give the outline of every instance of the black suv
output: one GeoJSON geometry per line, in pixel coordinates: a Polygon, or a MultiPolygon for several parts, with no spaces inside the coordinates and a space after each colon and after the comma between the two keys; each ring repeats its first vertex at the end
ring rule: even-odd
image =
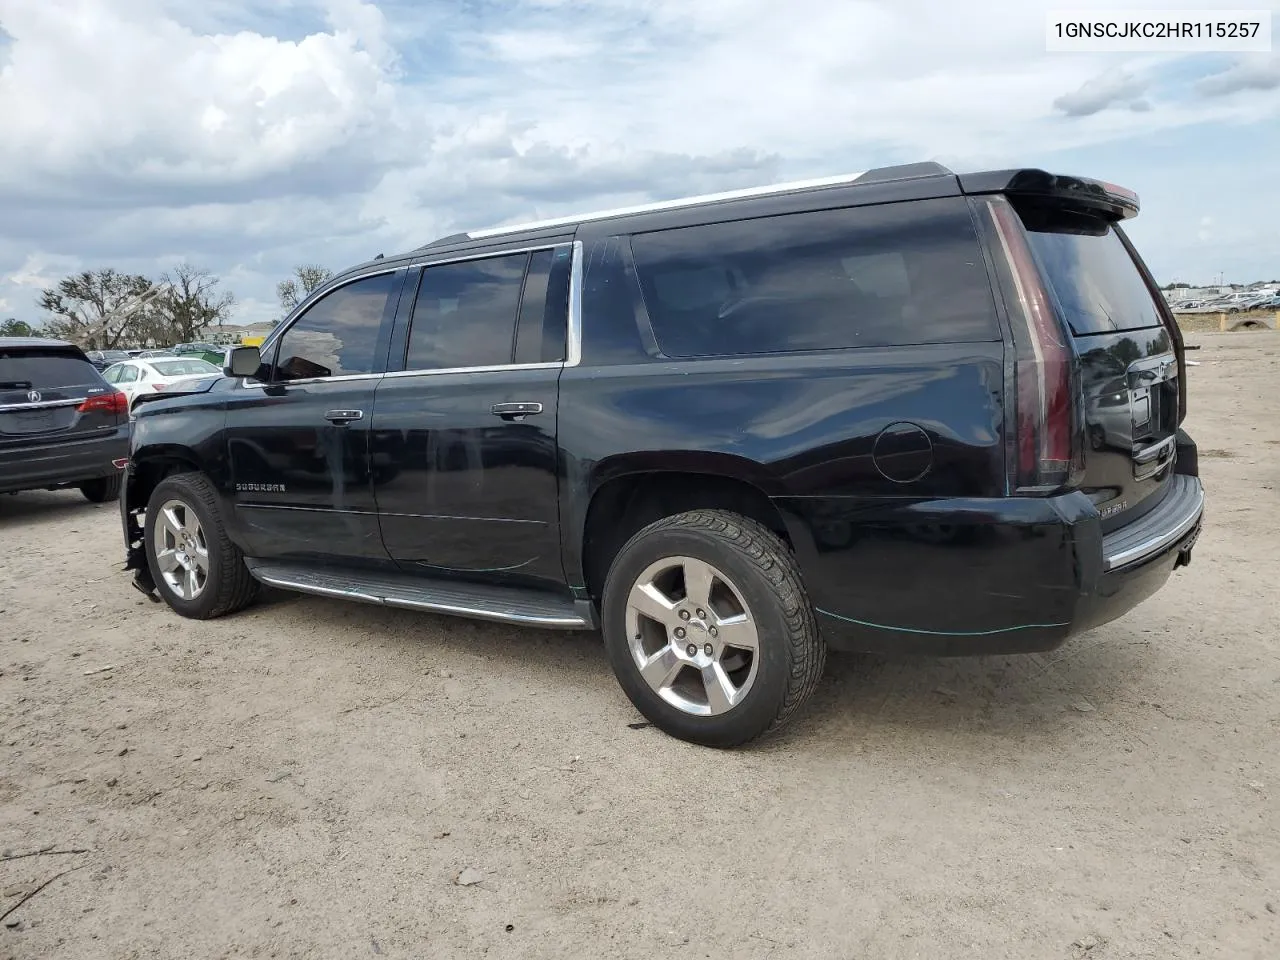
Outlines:
{"type": "Polygon", "coordinates": [[[128,399],[109,384],[81,350],[69,342],[35,338],[0,338],[0,493],[15,493],[23,490],[77,488],[93,503],[117,499],[129,450],[128,399]]]}
{"type": "Polygon", "coordinates": [[[226,376],[139,408],[122,506],[128,562],[139,586],[187,617],[217,617],[248,605],[259,582],[326,596],[559,629],[600,629],[619,683],[642,714],[671,735],[714,746],[738,745],[786,721],[817,685],[827,649],[962,654],[1046,650],[1135,606],[1189,560],[1204,505],[1194,444],[1179,428],[1186,406],[1181,335],[1152,278],[1119,225],[1139,209],[1135,194],[1109,184],[1026,169],[958,175],[930,163],[454,235],[347,271],[310,296],[261,346],[230,351],[226,376]]]}

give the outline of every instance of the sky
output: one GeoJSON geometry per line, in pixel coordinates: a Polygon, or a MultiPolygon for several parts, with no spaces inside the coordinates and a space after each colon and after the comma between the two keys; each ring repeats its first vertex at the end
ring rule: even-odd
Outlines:
{"type": "MultiPolygon", "coordinates": [[[[39,323],[39,290],[76,270],[111,267],[156,278],[182,261],[212,270],[238,299],[234,323],[278,317],[275,286],[298,263],[319,263],[334,269],[418,246],[450,232],[639,202],[933,159],[957,171],[1029,165],[1122,183],[1140,194],[1143,211],[1128,229],[1161,282],[1280,280],[1280,54],[1150,54],[1046,52],[1045,13],[1066,5],[1038,0],[695,0],[0,0],[0,314],[39,323]]],[[[1168,8],[1177,2],[1082,3],[1073,8],[1168,8]]],[[[1239,9],[1240,3],[1196,0],[1197,9],[1239,9]]],[[[1251,1],[1280,23],[1277,0],[1251,1]]]]}

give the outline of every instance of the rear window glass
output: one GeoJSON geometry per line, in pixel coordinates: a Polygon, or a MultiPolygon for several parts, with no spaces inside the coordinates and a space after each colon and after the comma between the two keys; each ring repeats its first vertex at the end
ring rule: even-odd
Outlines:
{"type": "Polygon", "coordinates": [[[42,389],[100,383],[100,375],[88,360],[65,351],[36,349],[0,350],[0,389],[42,389]]]}
{"type": "Polygon", "coordinates": [[[200,359],[189,359],[187,360],[160,360],[152,361],[150,365],[156,369],[161,375],[165,377],[215,374],[221,372],[213,365],[200,359]]]}
{"type": "Polygon", "coordinates": [[[664,355],[676,357],[770,353],[943,342],[991,341],[1000,339],[988,277],[967,205],[962,199],[942,199],[779,216],[669,230],[631,237],[635,264],[657,344],[664,355]]]}
{"type": "Polygon", "coordinates": [[[1044,274],[1074,334],[1080,336],[1162,326],[1161,315],[1136,265],[1113,228],[1107,226],[1105,232],[1067,232],[1061,229],[1037,229],[1033,223],[1027,231],[1030,244],[1044,274]]]}

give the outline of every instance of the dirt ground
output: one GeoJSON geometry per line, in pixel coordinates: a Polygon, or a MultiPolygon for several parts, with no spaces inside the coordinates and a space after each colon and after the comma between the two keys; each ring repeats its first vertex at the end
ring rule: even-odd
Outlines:
{"type": "Polygon", "coordinates": [[[1192,565],[1133,613],[1044,657],[891,660],[837,656],[810,708],[781,738],[728,754],[692,747],[637,725],[594,636],[537,632],[286,595],[219,622],[185,622],[129,588],[115,507],[87,505],[76,493],[32,493],[0,500],[0,867],[0,958],[432,957],[1059,958],[1277,958],[1280,947],[1280,333],[1193,334],[1190,427],[1200,444],[1210,512],[1192,565]]]}

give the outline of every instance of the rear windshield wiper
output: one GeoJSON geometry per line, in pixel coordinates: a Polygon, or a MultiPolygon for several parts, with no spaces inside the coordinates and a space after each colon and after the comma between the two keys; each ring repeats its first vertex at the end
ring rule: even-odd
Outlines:
{"type": "Polygon", "coordinates": [[[0,389],[30,389],[33,385],[31,381],[25,380],[10,380],[8,381],[0,381],[0,389]]]}

